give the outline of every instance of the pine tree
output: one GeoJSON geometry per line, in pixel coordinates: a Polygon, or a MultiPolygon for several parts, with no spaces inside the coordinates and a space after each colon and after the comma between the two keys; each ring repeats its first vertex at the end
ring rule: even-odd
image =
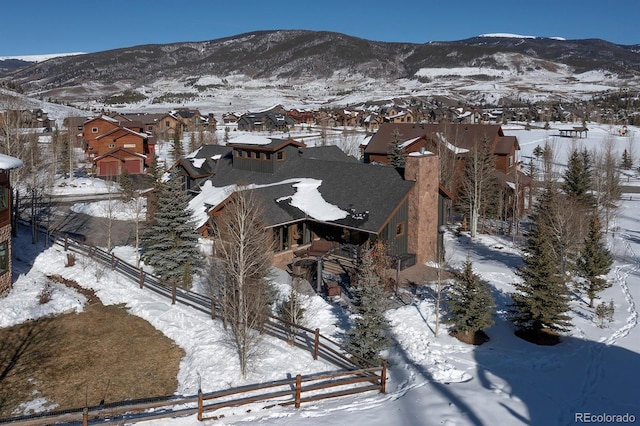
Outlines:
{"type": "Polygon", "coordinates": [[[124,201],[128,202],[132,200],[135,194],[133,182],[131,176],[125,168],[120,176],[120,183],[121,193],[124,201]]]}
{"type": "Polygon", "coordinates": [[[541,156],[542,158],[543,152],[543,148],[539,145],[537,145],[535,149],[534,147],[533,153],[536,158],[536,159],[540,159],[541,156]]]}
{"type": "Polygon", "coordinates": [[[185,192],[181,188],[181,181],[178,177],[161,184],[157,196],[157,204],[154,216],[154,222],[143,235],[142,244],[144,251],[142,258],[149,265],[153,266],[157,274],[169,282],[181,285],[186,288],[190,286],[192,277],[191,272],[201,264],[201,256],[198,245],[198,237],[191,211],[188,207],[189,199],[185,192]]]}
{"type": "Polygon", "coordinates": [[[611,286],[602,276],[607,274],[610,270],[613,263],[613,257],[604,245],[602,241],[602,233],[599,218],[594,214],[591,219],[589,225],[589,232],[584,242],[584,246],[576,265],[579,274],[585,281],[581,286],[585,291],[589,299],[589,306],[594,308],[594,301],[598,293],[611,286]]]}
{"type": "Polygon", "coordinates": [[[357,282],[357,286],[354,290],[354,298],[353,302],[357,310],[357,316],[354,321],[354,325],[346,334],[347,347],[349,352],[365,360],[372,362],[379,361],[381,351],[388,346],[388,333],[390,326],[385,316],[386,302],[387,295],[379,281],[374,268],[373,259],[368,248],[364,248],[361,257],[361,263],[357,282]]]}
{"type": "Polygon", "coordinates": [[[397,167],[404,167],[405,163],[405,150],[402,144],[402,135],[396,127],[392,133],[392,138],[389,144],[388,151],[387,155],[392,166],[397,167]]]}
{"type": "Polygon", "coordinates": [[[631,157],[629,154],[628,150],[625,148],[622,155],[622,158],[620,166],[622,169],[629,170],[633,168],[633,162],[631,157]]]}
{"type": "Polygon", "coordinates": [[[178,130],[177,126],[174,133],[174,135],[172,145],[172,152],[174,160],[175,161],[177,161],[180,157],[184,155],[184,150],[182,142],[182,132],[178,130]]]}
{"type": "Polygon", "coordinates": [[[513,284],[517,291],[511,294],[513,301],[511,308],[511,319],[519,330],[530,333],[534,336],[539,336],[544,329],[549,329],[553,331],[566,331],[571,326],[570,317],[565,313],[569,311],[569,300],[568,289],[564,281],[559,259],[554,244],[556,237],[548,220],[553,201],[553,189],[548,187],[544,191],[533,215],[533,224],[526,243],[524,263],[516,272],[523,282],[513,284]]]}
{"type": "Polygon", "coordinates": [[[449,309],[449,316],[447,320],[452,326],[452,332],[466,334],[473,334],[489,327],[494,324],[493,316],[495,309],[495,303],[487,285],[480,281],[480,277],[473,272],[471,260],[466,259],[463,270],[455,275],[455,283],[450,291],[448,303],[449,309]]]}
{"type": "Polygon", "coordinates": [[[595,200],[591,192],[592,188],[592,163],[590,153],[585,149],[581,150],[573,149],[570,155],[568,166],[564,175],[564,180],[563,189],[567,195],[574,198],[584,205],[589,206],[593,205],[595,200]]]}

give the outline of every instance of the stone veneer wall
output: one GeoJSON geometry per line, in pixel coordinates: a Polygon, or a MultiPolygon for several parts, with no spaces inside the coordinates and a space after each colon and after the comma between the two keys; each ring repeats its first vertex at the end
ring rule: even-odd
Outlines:
{"type": "Polygon", "coordinates": [[[439,160],[436,155],[429,153],[422,154],[412,153],[406,157],[405,170],[405,179],[416,182],[409,199],[408,214],[408,252],[416,254],[416,263],[420,264],[430,261],[437,261],[438,221],[439,177],[439,160]]]}
{"type": "Polygon", "coordinates": [[[8,225],[0,228],[0,242],[8,241],[8,271],[0,276],[0,296],[2,296],[9,291],[12,285],[11,262],[11,227],[12,226],[8,225]]]}

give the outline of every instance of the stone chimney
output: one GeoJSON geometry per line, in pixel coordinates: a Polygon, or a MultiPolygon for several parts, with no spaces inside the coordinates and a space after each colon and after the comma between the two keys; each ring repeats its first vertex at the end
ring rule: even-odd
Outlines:
{"type": "Polygon", "coordinates": [[[409,197],[408,214],[408,252],[416,254],[416,263],[420,264],[430,261],[437,262],[438,244],[439,181],[439,160],[437,156],[422,149],[420,153],[411,153],[406,157],[405,166],[405,180],[416,182],[409,197]]]}

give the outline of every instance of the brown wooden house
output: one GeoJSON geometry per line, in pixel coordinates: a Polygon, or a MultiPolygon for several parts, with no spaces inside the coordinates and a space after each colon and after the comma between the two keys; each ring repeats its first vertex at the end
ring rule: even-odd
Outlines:
{"type": "Polygon", "coordinates": [[[93,162],[96,174],[100,176],[111,176],[118,175],[125,170],[132,174],[139,174],[144,173],[145,167],[150,165],[155,153],[155,139],[143,130],[145,125],[141,122],[127,121],[120,121],[103,115],[87,121],[83,126],[83,139],[87,158],[93,162]]]}
{"type": "Polygon", "coordinates": [[[2,154],[0,154],[0,296],[6,294],[12,286],[11,259],[12,210],[12,194],[10,176],[10,171],[23,166],[22,161],[16,158],[2,154]]]}
{"type": "Polygon", "coordinates": [[[520,148],[517,138],[513,136],[505,136],[501,126],[496,124],[482,124],[452,123],[442,124],[420,123],[384,123],[372,137],[364,150],[364,161],[368,163],[390,164],[389,154],[390,150],[390,145],[395,139],[399,139],[406,155],[423,151],[438,153],[445,149],[452,153],[456,157],[454,181],[449,187],[453,188],[452,195],[456,198],[460,187],[464,166],[465,158],[485,141],[491,144],[491,149],[495,157],[495,167],[499,182],[503,183],[507,192],[517,186],[523,210],[531,204],[531,178],[519,170],[517,155],[520,148]]]}

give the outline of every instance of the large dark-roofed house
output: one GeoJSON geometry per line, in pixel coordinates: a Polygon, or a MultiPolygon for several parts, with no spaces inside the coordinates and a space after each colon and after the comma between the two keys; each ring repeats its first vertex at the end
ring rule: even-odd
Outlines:
{"type": "Polygon", "coordinates": [[[420,263],[436,259],[438,251],[439,202],[441,196],[438,183],[438,157],[431,154],[413,155],[408,158],[404,173],[392,167],[362,163],[333,146],[308,148],[302,143],[292,139],[281,139],[242,137],[225,146],[205,146],[176,163],[174,171],[183,176],[185,187],[195,194],[191,204],[201,230],[205,234],[217,214],[224,214],[224,203],[233,192],[248,187],[257,191],[264,201],[266,212],[263,225],[274,236],[278,261],[292,258],[294,253],[309,246],[314,240],[326,240],[341,244],[358,245],[381,238],[386,243],[392,255],[408,258],[420,263]]]}

